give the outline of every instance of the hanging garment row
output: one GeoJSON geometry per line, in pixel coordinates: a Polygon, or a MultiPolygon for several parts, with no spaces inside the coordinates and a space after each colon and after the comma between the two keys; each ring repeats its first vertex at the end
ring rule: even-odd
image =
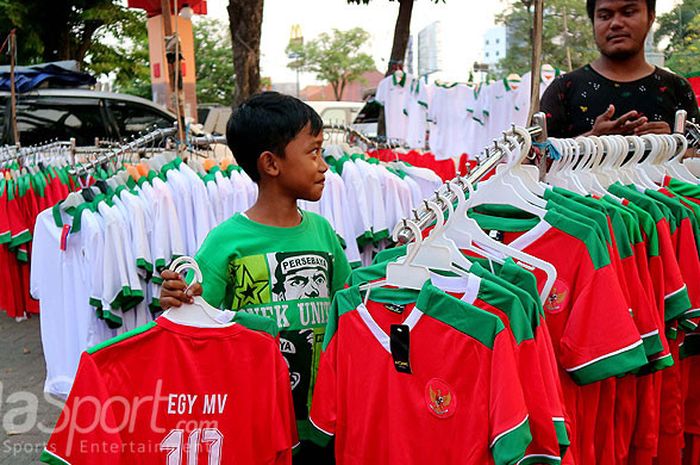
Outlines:
{"type": "Polygon", "coordinates": [[[331,312],[310,415],[322,444],[334,436],[337,463],[537,463],[594,464],[696,464],[700,455],[700,398],[693,387],[699,378],[700,261],[698,257],[700,209],[700,180],[681,160],[688,146],[684,136],[602,137],[552,141],[556,158],[542,183],[535,168],[520,164],[530,150],[530,134],[518,128],[496,144],[508,161],[492,178],[475,186],[455,179],[425,206],[432,214],[431,226],[422,230],[409,218],[393,232],[395,240],[407,230],[415,242],[377,254],[374,265],[353,271],[349,288],[336,296],[331,312]],[[390,448],[383,431],[392,430],[390,448]],[[355,364],[361,356],[362,370],[355,364]]]}
{"type": "MultiPolygon", "coordinates": [[[[527,124],[530,102],[531,72],[521,76],[513,74],[502,80],[475,85],[462,83],[443,83],[438,81],[430,84],[418,77],[397,71],[380,82],[374,99],[384,107],[387,139],[413,149],[429,149],[436,160],[445,160],[465,155],[474,158],[493,138],[497,137],[512,124],[523,126],[527,124]]],[[[540,91],[540,96],[561,72],[548,65],[542,65],[540,91]]]]}
{"type": "Polygon", "coordinates": [[[14,147],[4,147],[0,154],[0,279],[7,284],[0,296],[0,306],[9,316],[20,320],[26,318],[26,314],[39,313],[39,303],[31,297],[29,290],[29,263],[32,251],[31,239],[36,218],[40,212],[63,200],[69,193],[77,188],[78,183],[69,173],[69,164],[71,155],[68,144],[51,143],[38,148],[18,149],[14,147]]]}
{"type": "MultiPolygon", "coordinates": [[[[31,258],[31,294],[41,302],[42,335],[48,372],[45,391],[64,396],[68,393],[82,351],[113,336],[133,329],[150,321],[159,310],[160,272],[175,257],[194,254],[213,227],[252,206],[257,195],[257,187],[241,169],[226,159],[219,163],[190,156],[186,163],[167,149],[139,163],[110,158],[80,165],[75,172],[87,187],[80,193],[75,192],[38,215],[33,236],[34,253],[31,258]]],[[[374,253],[388,245],[389,231],[426,196],[440,186],[442,180],[429,170],[398,163],[392,164],[381,163],[361,153],[347,154],[336,146],[336,158],[329,156],[326,193],[318,203],[299,205],[327,217],[342,238],[348,257],[357,266],[370,263],[374,253]]]]}

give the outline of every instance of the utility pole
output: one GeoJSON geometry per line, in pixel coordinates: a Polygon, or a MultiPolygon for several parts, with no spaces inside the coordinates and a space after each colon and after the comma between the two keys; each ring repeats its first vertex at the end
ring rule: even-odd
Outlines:
{"type": "MultiPolygon", "coordinates": [[[[168,74],[169,86],[172,93],[170,98],[168,99],[171,104],[170,107],[174,107],[178,120],[178,138],[181,143],[185,141],[184,107],[183,100],[180,96],[180,91],[181,83],[179,78],[181,66],[179,45],[179,37],[173,33],[172,14],[170,0],[161,0],[161,6],[164,28],[166,57],[168,64],[168,74]]],[[[174,0],[177,4],[177,0],[174,0]]]]}
{"type": "Polygon", "coordinates": [[[564,41],[568,70],[570,73],[573,69],[572,61],[571,52],[569,45],[569,40],[568,17],[568,12],[564,10],[563,15],[564,41]]]}
{"type": "Polygon", "coordinates": [[[17,125],[16,94],[16,90],[15,71],[17,50],[15,29],[12,29],[10,33],[9,43],[10,61],[10,74],[11,96],[11,125],[14,143],[16,144],[20,143],[17,125]]]}
{"type": "Polygon", "coordinates": [[[534,0],[534,15],[532,27],[532,35],[531,40],[532,46],[531,69],[531,88],[530,109],[527,120],[528,124],[532,120],[532,116],[539,110],[540,100],[541,67],[543,43],[542,45],[543,25],[544,0],[534,0]]]}

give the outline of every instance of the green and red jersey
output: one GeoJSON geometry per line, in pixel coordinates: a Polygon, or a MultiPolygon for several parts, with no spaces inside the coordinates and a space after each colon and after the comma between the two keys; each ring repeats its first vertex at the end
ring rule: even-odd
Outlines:
{"type": "Polygon", "coordinates": [[[310,418],[317,431],[316,440],[324,443],[334,436],[336,461],[339,465],[353,463],[379,464],[386,463],[420,464],[431,463],[462,464],[517,464],[522,459],[531,440],[528,412],[523,395],[516,365],[512,338],[499,318],[461,301],[427,283],[420,292],[392,289],[372,289],[366,305],[358,287],[354,286],[338,293],[334,301],[319,368],[310,418]],[[410,373],[397,371],[391,337],[399,330],[407,331],[410,373]],[[420,439],[415,436],[416,430],[421,432],[420,439]]]}

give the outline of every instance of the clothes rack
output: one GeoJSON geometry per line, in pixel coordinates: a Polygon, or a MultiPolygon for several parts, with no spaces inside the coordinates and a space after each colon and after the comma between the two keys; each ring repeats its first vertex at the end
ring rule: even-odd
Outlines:
{"type": "MultiPolygon", "coordinates": [[[[474,184],[480,180],[496,166],[501,161],[505,154],[503,149],[494,143],[494,147],[490,147],[485,150],[486,156],[466,178],[463,182],[474,184]]],[[[422,230],[436,220],[435,213],[424,205],[414,210],[414,218],[417,226],[422,230]]],[[[408,228],[404,226],[398,233],[396,237],[400,243],[405,244],[409,242],[413,239],[413,232],[408,228]]],[[[526,129],[532,137],[537,138],[543,134],[543,128],[537,125],[526,129]]],[[[511,136],[516,137],[520,144],[521,139],[513,129],[504,132],[504,143],[512,146],[511,142],[506,140],[506,136],[511,136]]],[[[454,195],[449,189],[444,194],[450,202],[457,200],[454,195]]],[[[443,211],[447,211],[447,206],[441,203],[437,203],[443,211]]]]}
{"type": "Polygon", "coordinates": [[[330,122],[323,125],[324,130],[338,131],[342,131],[347,135],[351,135],[357,138],[369,148],[377,148],[377,144],[368,138],[368,137],[357,130],[343,123],[335,122],[330,122]]]}
{"type": "MultiPolygon", "coordinates": [[[[502,159],[505,153],[495,140],[493,146],[485,149],[486,157],[481,159],[479,165],[462,181],[474,185],[495,167],[502,159]]],[[[687,121],[687,112],[683,110],[677,110],[673,135],[677,137],[685,137],[688,141],[690,146],[700,147],[700,127],[693,123],[687,121]]],[[[526,129],[535,140],[542,142],[547,139],[546,120],[543,113],[538,113],[533,116],[533,120],[536,124],[526,129]]],[[[419,228],[423,229],[436,220],[434,212],[423,204],[414,211],[414,220],[419,228]]],[[[396,236],[399,243],[405,244],[413,240],[413,232],[405,224],[396,236]]],[[[508,131],[504,131],[501,145],[506,144],[512,149],[516,149],[507,138],[514,137],[521,143],[521,137],[517,135],[513,128],[508,131]]],[[[443,194],[451,201],[456,201],[453,193],[448,189],[443,194]]],[[[645,157],[650,149],[649,144],[645,142],[645,157]]],[[[438,203],[444,213],[448,208],[440,202],[438,203]]],[[[630,142],[630,153],[636,149],[630,142]]]]}
{"type": "Polygon", "coordinates": [[[175,135],[178,132],[176,127],[166,128],[156,129],[142,136],[137,138],[130,142],[123,144],[118,148],[112,150],[108,153],[95,158],[95,159],[73,169],[70,174],[74,175],[87,174],[89,171],[102,163],[118,157],[159,140],[175,135]]]}
{"type": "Polygon", "coordinates": [[[217,136],[208,134],[207,135],[194,137],[190,138],[187,142],[191,145],[197,147],[205,146],[209,146],[215,144],[227,144],[226,136],[222,135],[217,136]]]}

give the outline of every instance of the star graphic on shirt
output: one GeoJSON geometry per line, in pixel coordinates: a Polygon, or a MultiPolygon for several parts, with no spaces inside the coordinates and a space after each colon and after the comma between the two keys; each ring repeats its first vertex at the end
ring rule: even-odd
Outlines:
{"type": "Polygon", "coordinates": [[[258,304],[262,303],[262,295],[269,285],[268,281],[264,279],[255,281],[248,268],[244,265],[238,265],[234,267],[234,276],[236,279],[236,288],[235,295],[237,302],[237,307],[240,308],[253,304],[258,304]]]}

